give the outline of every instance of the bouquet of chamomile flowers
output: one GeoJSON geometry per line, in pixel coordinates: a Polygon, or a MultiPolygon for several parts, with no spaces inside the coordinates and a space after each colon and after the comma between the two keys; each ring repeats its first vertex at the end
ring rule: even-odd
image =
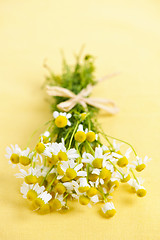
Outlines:
{"type": "Polygon", "coordinates": [[[100,108],[110,114],[115,114],[118,110],[114,102],[106,99],[95,99],[90,97],[91,89],[101,80],[96,80],[95,75],[94,58],[90,55],[86,55],[81,62],[77,56],[75,66],[69,66],[64,59],[63,64],[62,75],[56,75],[49,68],[49,75],[46,79],[46,87],[48,95],[50,95],[51,107],[53,116],[51,120],[46,123],[47,127],[46,131],[41,134],[33,150],[28,147],[23,150],[17,145],[8,147],[6,156],[14,167],[18,166],[19,173],[15,174],[17,178],[22,178],[23,182],[20,188],[20,191],[24,198],[28,199],[31,203],[33,210],[42,213],[47,213],[53,211],[62,211],[69,208],[72,200],[77,199],[80,204],[91,206],[100,202],[104,203],[102,210],[104,216],[108,218],[114,216],[116,212],[115,207],[112,201],[112,194],[118,187],[120,183],[126,183],[130,185],[139,198],[146,195],[146,190],[142,185],[143,181],[136,176],[136,171],[140,172],[146,167],[146,163],[150,160],[146,156],[143,161],[136,153],[132,146],[126,142],[107,135],[102,129],[97,120],[97,114],[100,108]],[[120,146],[125,143],[130,148],[124,153],[120,150],[120,146]],[[101,138],[106,139],[107,144],[104,145],[101,138]]]}

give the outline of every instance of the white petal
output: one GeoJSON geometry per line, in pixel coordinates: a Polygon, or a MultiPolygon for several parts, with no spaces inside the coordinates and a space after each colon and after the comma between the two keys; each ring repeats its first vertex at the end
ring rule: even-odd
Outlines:
{"type": "Polygon", "coordinates": [[[54,111],[53,113],[53,117],[56,118],[59,116],[59,112],[58,111],[54,111]]]}
{"type": "Polygon", "coordinates": [[[78,164],[74,169],[75,171],[79,171],[83,166],[82,162],[81,164],[78,164]]]}
{"type": "Polygon", "coordinates": [[[87,175],[88,174],[84,171],[79,171],[77,174],[77,176],[86,177],[87,175]]]}

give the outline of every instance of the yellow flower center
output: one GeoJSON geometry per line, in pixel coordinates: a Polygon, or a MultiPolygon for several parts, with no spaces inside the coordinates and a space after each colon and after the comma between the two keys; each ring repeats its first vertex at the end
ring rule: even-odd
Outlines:
{"type": "Polygon", "coordinates": [[[51,210],[57,210],[61,209],[62,206],[60,201],[58,199],[54,199],[50,201],[49,204],[51,208],[51,210]]]}
{"type": "Polygon", "coordinates": [[[115,215],[116,211],[115,209],[110,209],[112,210],[108,210],[105,214],[105,217],[108,218],[113,217],[115,215]]]}
{"type": "Polygon", "coordinates": [[[57,171],[59,175],[63,175],[64,173],[64,172],[61,168],[61,163],[58,163],[57,167],[57,171]]]}
{"type": "Polygon", "coordinates": [[[91,131],[92,132],[88,132],[86,135],[86,137],[87,141],[91,143],[91,142],[95,141],[96,138],[96,134],[95,133],[91,131]]]}
{"type": "Polygon", "coordinates": [[[37,183],[38,180],[37,177],[31,174],[31,175],[26,176],[25,178],[25,182],[28,184],[33,184],[37,183]]]}
{"type": "Polygon", "coordinates": [[[93,167],[96,168],[100,168],[98,169],[102,168],[102,163],[103,159],[101,158],[95,158],[92,163],[93,167]]]}
{"type": "Polygon", "coordinates": [[[39,142],[36,146],[35,149],[39,154],[43,153],[45,149],[45,147],[43,143],[39,142]]]}
{"type": "Polygon", "coordinates": [[[86,113],[82,113],[81,116],[81,120],[84,121],[86,117],[86,113]]]}
{"type": "Polygon", "coordinates": [[[56,174],[54,173],[52,173],[48,175],[46,179],[48,183],[51,183],[54,178],[55,178],[56,174]]]}
{"type": "Polygon", "coordinates": [[[61,183],[58,183],[55,187],[55,191],[59,193],[59,194],[63,194],[66,190],[65,186],[61,183]]]}
{"type": "Polygon", "coordinates": [[[61,161],[67,161],[68,160],[68,156],[67,156],[66,152],[63,152],[60,150],[57,156],[58,156],[58,160],[61,161]]]}
{"type": "Polygon", "coordinates": [[[128,160],[125,156],[121,158],[117,161],[117,165],[120,167],[124,167],[128,164],[128,160]]]}
{"type": "Polygon", "coordinates": [[[50,212],[50,206],[47,202],[47,204],[45,204],[42,206],[40,208],[38,212],[41,214],[46,214],[50,212]]]}
{"type": "Polygon", "coordinates": [[[49,137],[43,136],[41,137],[43,137],[43,141],[44,143],[48,143],[49,141],[49,137]]]}
{"type": "Polygon", "coordinates": [[[28,157],[24,156],[20,156],[19,158],[19,162],[23,165],[25,166],[29,165],[31,161],[28,157]]]}
{"type": "Polygon", "coordinates": [[[102,169],[99,176],[101,177],[99,178],[106,179],[106,181],[110,179],[111,177],[111,173],[108,169],[104,168],[102,168],[102,169]]]}
{"type": "Polygon", "coordinates": [[[77,175],[76,171],[74,169],[70,168],[69,167],[66,171],[66,176],[70,179],[74,179],[77,175]]]}
{"type": "Polygon", "coordinates": [[[136,170],[139,172],[143,170],[146,166],[145,164],[141,164],[136,166],[136,170]]]}
{"type": "Polygon", "coordinates": [[[109,180],[107,184],[107,185],[110,190],[113,185],[114,185],[115,190],[117,187],[118,189],[119,184],[118,180],[113,181],[109,180]]]}
{"type": "Polygon", "coordinates": [[[110,150],[106,150],[102,152],[104,153],[102,154],[110,153],[110,150]]]}
{"type": "Polygon", "coordinates": [[[41,207],[45,204],[43,200],[40,198],[35,198],[33,201],[33,205],[34,209],[40,208],[41,207]]]}
{"type": "Polygon", "coordinates": [[[137,196],[142,197],[144,197],[146,194],[146,190],[144,189],[138,189],[136,193],[137,193],[137,196]]]}
{"type": "Polygon", "coordinates": [[[86,139],[86,135],[83,131],[79,131],[77,132],[76,132],[75,136],[75,140],[80,143],[84,142],[86,139]]]}
{"type": "Polygon", "coordinates": [[[36,199],[37,195],[36,191],[35,191],[31,189],[30,189],[27,194],[27,199],[31,201],[34,201],[32,200],[36,199]]]}
{"type": "Polygon", "coordinates": [[[60,180],[63,182],[67,182],[71,180],[71,179],[66,176],[65,176],[60,180]]]}
{"type": "Polygon", "coordinates": [[[116,153],[122,155],[121,151],[119,150],[117,151],[116,152],[116,153]]]}
{"type": "Polygon", "coordinates": [[[39,177],[38,177],[37,181],[40,185],[41,184],[44,178],[45,177],[41,176],[39,177]]]}
{"type": "Polygon", "coordinates": [[[89,191],[89,186],[85,186],[83,187],[79,187],[78,189],[80,193],[83,193],[87,191],[88,189],[89,191]]]}
{"type": "Polygon", "coordinates": [[[98,179],[98,175],[94,174],[90,174],[89,176],[89,180],[93,182],[97,182],[95,181],[98,179]]]}
{"type": "Polygon", "coordinates": [[[58,116],[55,120],[55,124],[58,128],[62,128],[66,126],[67,125],[67,121],[68,121],[66,117],[64,116],[60,116],[62,115],[58,116]]]}
{"type": "Polygon", "coordinates": [[[128,182],[129,181],[131,177],[129,173],[125,178],[121,179],[121,182],[124,183],[128,182]]]}
{"type": "Polygon", "coordinates": [[[92,197],[97,194],[97,189],[95,187],[91,187],[87,192],[88,197],[92,197]]]}
{"type": "Polygon", "coordinates": [[[13,153],[10,158],[11,162],[14,164],[20,163],[19,162],[19,155],[14,153],[13,153]]]}
{"type": "Polygon", "coordinates": [[[87,205],[90,201],[90,199],[86,196],[81,195],[79,198],[79,200],[80,204],[85,205],[87,205]]]}
{"type": "Polygon", "coordinates": [[[59,160],[57,155],[52,155],[51,159],[50,157],[47,157],[47,160],[50,165],[55,165],[58,161],[59,160]]]}

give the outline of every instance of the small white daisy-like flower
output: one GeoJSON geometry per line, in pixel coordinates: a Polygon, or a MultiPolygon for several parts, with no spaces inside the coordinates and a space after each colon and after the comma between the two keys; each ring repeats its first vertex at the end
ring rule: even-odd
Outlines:
{"type": "Polygon", "coordinates": [[[19,146],[16,144],[14,147],[11,143],[11,147],[7,147],[6,150],[7,154],[5,156],[8,160],[9,158],[9,164],[13,164],[12,165],[14,168],[18,162],[19,164],[19,156],[21,152],[21,150],[19,146]]]}
{"type": "MultiPolygon", "coordinates": [[[[103,213],[106,214],[108,212],[109,214],[109,211],[113,210],[114,210],[113,213],[114,211],[114,214],[112,216],[114,215],[115,214],[115,208],[114,204],[112,202],[109,202],[105,203],[105,204],[102,208],[103,213]]],[[[111,213],[111,212],[110,211],[110,213],[111,213]]],[[[110,217],[111,217],[111,216],[110,216],[110,217]]]]}
{"type": "Polygon", "coordinates": [[[27,198],[27,194],[29,190],[33,188],[33,184],[31,185],[30,183],[30,185],[24,182],[23,183],[20,189],[21,194],[22,192],[23,198],[27,198]]]}
{"type": "Polygon", "coordinates": [[[84,171],[80,171],[80,170],[83,166],[83,164],[82,163],[78,164],[73,160],[68,160],[70,161],[61,161],[60,167],[63,172],[63,175],[60,175],[56,178],[59,179],[60,179],[64,177],[65,174],[69,179],[73,179],[77,176],[85,176],[88,174],[84,171]]]}
{"type": "Polygon", "coordinates": [[[146,191],[144,187],[142,185],[144,181],[140,178],[137,178],[138,182],[134,179],[130,179],[128,182],[129,185],[134,189],[135,189],[135,190],[137,194],[137,196],[142,197],[146,195],[146,191]]]}
{"type": "Polygon", "coordinates": [[[34,190],[38,195],[42,193],[45,189],[45,187],[43,186],[40,187],[38,183],[34,184],[36,185],[32,184],[28,184],[24,182],[23,183],[20,189],[21,194],[22,192],[23,198],[27,198],[27,194],[29,190],[34,190]]]}
{"type": "Polygon", "coordinates": [[[71,126],[71,122],[68,120],[73,116],[69,113],[63,112],[54,111],[53,114],[53,116],[55,120],[55,124],[58,128],[62,128],[68,125],[69,126],[71,126]]]}
{"type": "Polygon", "coordinates": [[[141,158],[137,156],[136,159],[138,160],[136,161],[131,162],[135,165],[133,167],[139,172],[143,170],[146,166],[146,164],[152,159],[147,157],[149,156],[145,156],[144,160],[141,159],[143,158],[141,158]]]}
{"type": "Polygon", "coordinates": [[[95,142],[93,141],[98,140],[98,134],[97,134],[94,132],[90,130],[89,132],[88,128],[86,128],[85,131],[86,136],[86,140],[91,143],[91,142],[95,142]]]}
{"type": "Polygon", "coordinates": [[[82,156],[82,162],[84,163],[88,163],[92,164],[94,168],[101,168],[107,159],[107,154],[103,154],[103,149],[100,147],[96,147],[95,150],[95,156],[92,155],[92,154],[84,152],[82,156]]]}
{"type": "Polygon", "coordinates": [[[84,130],[83,129],[83,125],[81,124],[79,124],[77,131],[74,137],[76,141],[80,144],[86,140],[86,134],[84,130]]]}
{"type": "Polygon", "coordinates": [[[14,147],[11,143],[11,147],[7,147],[6,150],[7,154],[4,156],[9,159],[10,159],[12,154],[14,153],[19,155],[21,152],[21,150],[20,148],[16,143],[14,147]]]}

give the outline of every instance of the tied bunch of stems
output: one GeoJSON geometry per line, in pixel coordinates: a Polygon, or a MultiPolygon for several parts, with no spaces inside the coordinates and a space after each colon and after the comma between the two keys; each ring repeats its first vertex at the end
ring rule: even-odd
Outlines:
{"type": "MultiPolygon", "coordinates": [[[[47,129],[40,136],[33,150],[28,147],[23,150],[17,145],[8,147],[6,156],[13,166],[18,166],[19,172],[15,176],[22,178],[23,182],[20,190],[24,198],[27,198],[31,203],[33,209],[40,213],[47,213],[53,211],[62,211],[69,208],[70,200],[77,199],[80,204],[91,206],[100,202],[104,203],[102,210],[103,215],[108,218],[114,216],[116,212],[115,207],[112,201],[112,194],[118,187],[120,183],[127,183],[138,197],[142,197],[146,195],[146,191],[142,184],[142,179],[136,176],[135,172],[140,172],[145,168],[146,164],[149,160],[147,156],[143,159],[137,156],[136,152],[130,144],[122,140],[106,135],[97,120],[97,115],[98,109],[92,106],[87,105],[87,109],[80,104],[76,104],[69,112],[61,112],[57,107],[58,104],[69,99],[62,97],[53,97],[51,103],[51,108],[53,115],[52,119],[46,123],[47,129]],[[120,144],[116,140],[125,144],[129,147],[125,153],[121,153],[120,144]],[[103,137],[107,144],[104,145],[101,139],[103,137]]],[[[76,95],[90,84],[94,86],[97,82],[94,73],[95,69],[94,64],[94,58],[90,55],[86,55],[81,63],[79,57],[76,58],[76,64],[73,66],[69,66],[64,59],[63,62],[62,75],[56,75],[51,70],[49,75],[46,80],[46,85],[63,87],[70,90],[76,95]]]]}

